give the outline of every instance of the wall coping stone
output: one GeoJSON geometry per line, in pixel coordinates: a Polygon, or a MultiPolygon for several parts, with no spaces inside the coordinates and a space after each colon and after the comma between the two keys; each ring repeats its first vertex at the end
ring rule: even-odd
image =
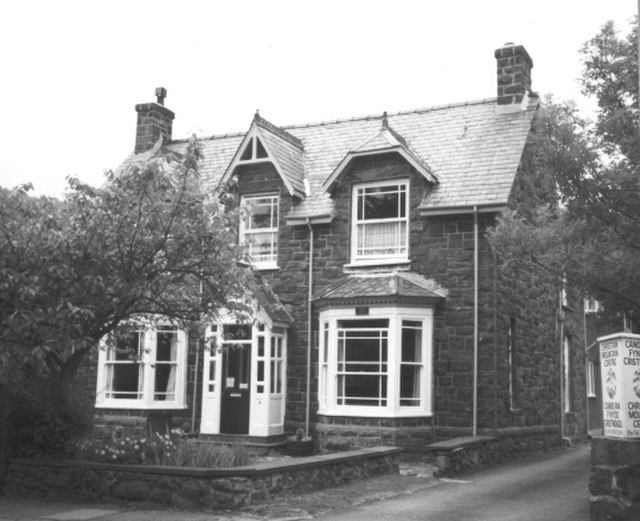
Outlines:
{"type": "Polygon", "coordinates": [[[305,468],[313,468],[377,457],[397,455],[403,451],[400,447],[377,446],[337,453],[333,453],[264,462],[249,466],[224,468],[224,469],[184,467],[131,464],[107,463],[73,460],[48,460],[25,458],[13,458],[9,460],[9,464],[18,464],[34,466],[67,467],[88,468],[119,471],[172,476],[183,476],[197,478],[220,478],[258,476],[273,473],[273,471],[284,471],[305,468]]]}
{"type": "Polygon", "coordinates": [[[427,450],[431,452],[451,452],[465,448],[471,447],[489,442],[496,442],[497,438],[490,436],[467,436],[465,437],[459,437],[433,443],[427,446],[427,450]]]}

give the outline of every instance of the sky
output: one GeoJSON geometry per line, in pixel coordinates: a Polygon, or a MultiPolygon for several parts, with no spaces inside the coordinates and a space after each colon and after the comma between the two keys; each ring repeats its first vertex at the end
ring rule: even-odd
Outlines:
{"type": "Polygon", "coordinates": [[[580,49],[610,18],[625,35],[639,6],[636,0],[540,0],[530,2],[507,0],[264,0],[260,1],[148,0],[3,0],[0,4],[0,186],[9,187],[31,182],[36,195],[63,196],[68,175],[95,186],[101,185],[105,170],[115,169],[134,148],[137,103],[155,101],[154,90],[161,85],[169,91],[164,104],[174,112],[173,138],[246,132],[256,110],[275,125],[301,124],[414,109],[496,97],[495,49],[510,41],[525,46],[533,60],[532,89],[543,95],[551,93],[560,99],[574,99],[587,111],[590,105],[581,98],[578,78],[582,69],[580,49]]]}

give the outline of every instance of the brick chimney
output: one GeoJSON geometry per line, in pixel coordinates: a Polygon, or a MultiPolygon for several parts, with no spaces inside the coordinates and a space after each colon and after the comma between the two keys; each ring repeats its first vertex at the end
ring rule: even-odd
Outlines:
{"type": "Polygon", "coordinates": [[[495,51],[495,57],[497,61],[497,101],[498,105],[507,105],[520,104],[527,96],[531,91],[531,70],[533,67],[533,62],[524,46],[508,43],[495,51]]]}
{"type": "Polygon", "coordinates": [[[135,108],[137,114],[136,140],[134,152],[137,154],[149,150],[155,145],[159,138],[162,138],[163,144],[168,143],[172,137],[172,124],[175,114],[164,106],[164,102],[167,92],[165,88],[161,87],[155,89],[157,102],[145,103],[136,105],[135,108]]]}

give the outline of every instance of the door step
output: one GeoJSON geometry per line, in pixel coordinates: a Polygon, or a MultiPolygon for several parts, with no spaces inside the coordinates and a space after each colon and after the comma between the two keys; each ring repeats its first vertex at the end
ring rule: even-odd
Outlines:
{"type": "Polygon", "coordinates": [[[236,435],[232,434],[200,434],[197,439],[198,442],[220,444],[235,445],[245,445],[253,451],[259,452],[263,451],[268,452],[272,450],[277,450],[284,447],[286,443],[286,434],[279,435],[263,436],[236,435]]]}

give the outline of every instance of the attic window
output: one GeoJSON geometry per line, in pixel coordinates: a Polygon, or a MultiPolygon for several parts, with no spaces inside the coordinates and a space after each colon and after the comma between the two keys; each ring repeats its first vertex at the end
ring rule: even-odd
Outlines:
{"type": "Polygon", "coordinates": [[[267,152],[264,146],[259,138],[254,136],[250,138],[241,156],[239,161],[246,162],[266,159],[269,157],[267,152]]]}

